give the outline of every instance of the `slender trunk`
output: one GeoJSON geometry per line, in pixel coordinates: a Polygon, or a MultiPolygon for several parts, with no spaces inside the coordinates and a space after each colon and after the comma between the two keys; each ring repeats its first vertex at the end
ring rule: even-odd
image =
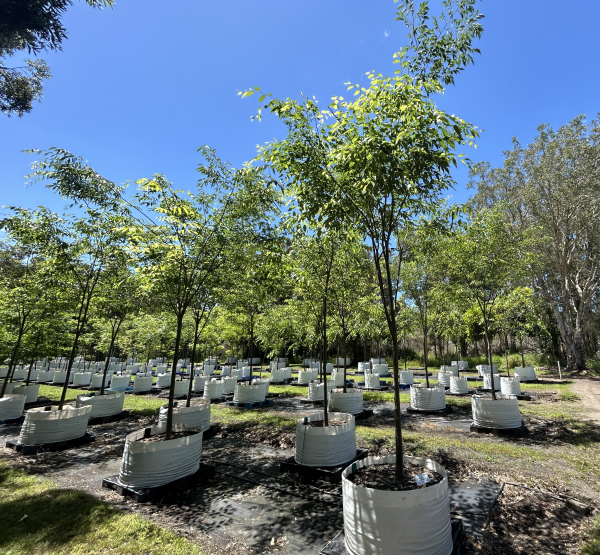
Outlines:
{"type": "Polygon", "coordinates": [[[504,332],[505,346],[505,356],[506,360],[507,376],[510,377],[509,367],[508,354],[509,345],[508,344],[508,340],[506,332],[504,332]]]}
{"type": "Polygon", "coordinates": [[[346,334],[344,331],[343,340],[343,344],[342,348],[343,354],[343,392],[347,394],[347,386],[346,381],[347,377],[346,356],[346,334]]]}
{"type": "MultiPolygon", "coordinates": [[[[173,425],[173,406],[176,377],[176,360],[174,360],[172,364],[172,373],[171,380],[168,403],[167,420],[165,441],[170,439],[173,425]]],[[[175,354],[179,351],[184,314],[180,312],[177,316],[177,328],[175,344],[175,354]]]]}
{"type": "Polygon", "coordinates": [[[326,428],[329,424],[328,413],[328,407],[327,374],[326,370],[327,358],[327,300],[327,292],[323,297],[323,318],[322,323],[323,327],[322,338],[322,344],[323,348],[321,365],[323,374],[324,396],[324,425],[326,428]]]}
{"type": "Polygon", "coordinates": [[[32,368],[34,363],[34,359],[32,358],[30,363],[26,380],[25,385],[27,386],[29,385],[32,368]]]}
{"type": "Polygon", "coordinates": [[[520,342],[520,349],[522,361],[522,365],[523,367],[525,366],[524,353],[522,336],[519,338],[520,342]]]}
{"type": "Polygon", "coordinates": [[[252,311],[250,323],[251,323],[251,331],[249,351],[250,354],[249,359],[249,365],[250,369],[249,376],[249,383],[252,383],[253,369],[253,358],[254,354],[253,350],[254,346],[254,311],[252,311]]]}
{"type": "Polygon", "coordinates": [[[2,388],[0,392],[0,398],[4,397],[7,385],[12,378],[13,373],[16,360],[24,332],[24,323],[20,327],[15,345],[12,352],[6,377],[3,382],[2,388]]]}
{"type": "Polygon", "coordinates": [[[100,395],[104,395],[107,371],[113,354],[114,346],[119,330],[122,320],[120,320],[112,330],[111,336],[111,340],[108,353],[107,361],[105,365],[102,382],[101,386],[100,395]]]}
{"type": "Polygon", "coordinates": [[[197,318],[195,321],[195,327],[193,345],[191,359],[190,377],[190,381],[186,403],[186,407],[190,407],[194,376],[194,364],[196,352],[199,325],[201,320],[197,318]]]}
{"type": "Polygon", "coordinates": [[[487,352],[487,356],[490,373],[491,387],[492,398],[496,401],[496,392],[494,383],[494,379],[492,359],[491,346],[489,338],[487,319],[485,322],[485,339],[487,352]]]}

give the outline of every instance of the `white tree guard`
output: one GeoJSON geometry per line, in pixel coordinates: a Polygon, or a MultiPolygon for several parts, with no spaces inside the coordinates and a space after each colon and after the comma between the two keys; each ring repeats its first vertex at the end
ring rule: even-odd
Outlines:
{"type": "Polygon", "coordinates": [[[273,369],[275,370],[271,370],[271,381],[274,383],[281,383],[286,379],[285,376],[286,374],[285,369],[273,369]]]}
{"type": "Polygon", "coordinates": [[[389,374],[389,366],[386,364],[375,364],[373,367],[373,372],[374,374],[385,375],[389,374]]]}
{"type": "Polygon", "coordinates": [[[57,406],[53,406],[51,411],[45,411],[43,407],[27,410],[18,440],[18,444],[25,445],[33,445],[60,442],[82,437],[86,432],[88,420],[92,409],[91,405],[78,408],[66,405],[63,410],[59,411],[57,406]]]}
{"type": "Polygon", "coordinates": [[[27,397],[26,395],[20,394],[5,394],[5,396],[0,399],[0,421],[19,418],[22,416],[27,397]]]}
{"type": "Polygon", "coordinates": [[[331,376],[331,380],[333,384],[334,382],[335,387],[343,387],[344,383],[344,374],[343,370],[339,371],[338,370],[334,370],[331,376]]]}
{"type": "MultiPolygon", "coordinates": [[[[490,374],[490,372],[489,365],[485,364],[486,365],[477,365],[476,368],[478,371],[480,375],[490,374]]],[[[496,364],[492,365],[494,374],[498,374],[498,368],[496,364]]]]}
{"type": "Polygon", "coordinates": [[[326,374],[331,374],[333,371],[333,363],[326,363],[326,374]]]}
{"type": "Polygon", "coordinates": [[[435,461],[421,457],[403,456],[406,462],[421,465],[443,476],[443,480],[434,486],[405,491],[389,491],[362,487],[353,483],[349,478],[352,472],[366,466],[388,464],[396,464],[396,455],[390,455],[385,457],[368,457],[347,467],[342,475],[343,510],[345,546],[350,555],[451,555],[453,548],[450,508],[448,492],[448,478],[445,469],[435,461]],[[424,522],[428,523],[424,529],[424,522]]]}
{"type": "MultiPolygon", "coordinates": [[[[484,389],[491,389],[492,385],[492,379],[490,374],[484,374],[483,377],[483,385],[484,389]]],[[[500,377],[498,374],[494,374],[493,377],[493,381],[495,390],[499,391],[501,386],[500,377]]]]}
{"type": "Polygon", "coordinates": [[[445,392],[439,388],[436,387],[432,388],[428,388],[418,385],[414,385],[410,387],[411,405],[412,408],[423,410],[440,410],[446,407],[445,392]]]}
{"type": "Polygon", "coordinates": [[[130,380],[130,376],[128,375],[121,376],[115,375],[112,380],[110,390],[120,390],[125,389],[129,387],[130,380]]]}
{"type": "Polygon", "coordinates": [[[73,385],[76,386],[89,386],[91,382],[92,377],[92,373],[90,372],[83,372],[79,373],[75,373],[74,376],[73,385]]]}
{"type": "Polygon", "coordinates": [[[449,388],[450,386],[450,378],[454,375],[450,372],[445,372],[440,371],[439,373],[438,371],[438,384],[443,384],[445,388],[446,387],[449,388]]]}
{"type": "Polygon", "coordinates": [[[522,426],[522,421],[516,397],[502,398],[498,398],[494,400],[490,397],[485,397],[474,395],[472,398],[473,425],[489,428],[504,429],[518,428],[522,426]]]}
{"type": "Polygon", "coordinates": [[[298,383],[301,384],[309,384],[313,379],[313,372],[310,370],[299,370],[298,375],[298,383]]]}
{"type": "Polygon", "coordinates": [[[170,387],[171,379],[171,373],[164,373],[162,374],[158,374],[157,377],[157,381],[156,383],[157,387],[163,388],[166,387],[170,387]]]}
{"type": "MultiPolygon", "coordinates": [[[[211,405],[209,399],[200,399],[200,404],[188,407],[182,406],[173,407],[173,424],[183,424],[190,428],[195,428],[200,427],[206,432],[210,427],[210,419],[211,405]]],[[[166,404],[160,407],[158,423],[166,425],[167,420],[168,406],[166,404]]]]}
{"type": "Polygon", "coordinates": [[[54,384],[64,384],[66,379],[66,376],[67,372],[65,371],[55,371],[54,374],[52,382],[54,384]]]}
{"type": "Polygon", "coordinates": [[[12,380],[23,380],[26,378],[27,374],[27,369],[20,367],[14,368],[12,380]]]}
{"type": "Polygon", "coordinates": [[[207,399],[217,399],[223,396],[224,385],[225,385],[223,380],[212,379],[212,380],[206,382],[204,388],[204,393],[203,397],[207,399]]]}
{"type": "Polygon", "coordinates": [[[137,393],[140,392],[144,392],[151,391],[153,382],[153,375],[142,375],[138,373],[135,378],[133,385],[133,391],[137,393]]]}
{"type": "Polygon", "coordinates": [[[224,379],[223,377],[224,384],[224,388],[223,393],[226,394],[234,393],[235,390],[235,386],[237,385],[237,378],[233,377],[225,377],[224,379]]]}
{"type": "MultiPolygon", "coordinates": [[[[103,374],[93,374],[91,382],[90,387],[95,388],[101,388],[102,384],[103,374]]],[[[113,375],[111,372],[107,372],[106,378],[105,381],[105,387],[109,386],[112,380],[113,375]]]]}
{"type": "Polygon", "coordinates": [[[176,397],[187,395],[189,390],[189,380],[176,380],[175,382],[174,395],[176,397]]]}
{"type": "Polygon", "coordinates": [[[53,381],[54,373],[56,372],[52,371],[40,371],[38,374],[37,379],[38,383],[42,383],[51,382],[53,381]]]}
{"type": "Polygon", "coordinates": [[[399,383],[405,385],[410,385],[414,384],[414,372],[411,370],[407,370],[405,371],[400,371],[399,374],[399,383]]]}
{"type": "Polygon", "coordinates": [[[362,413],[363,408],[363,390],[359,389],[348,389],[345,394],[342,389],[332,389],[329,394],[329,409],[334,412],[345,413],[354,415],[362,413]]]}
{"type": "Polygon", "coordinates": [[[353,415],[336,412],[328,413],[329,420],[336,420],[345,422],[340,426],[312,427],[305,425],[309,422],[323,420],[325,415],[322,410],[297,420],[296,433],[296,444],[295,461],[299,464],[310,466],[335,466],[343,464],[353,459],[356,455],[355,419],[353,415]]]}
{"type": "Polygon", "coordinates": [[[383,357],[379,358],[372,358],[370,359],[371,367],[372,367],[376,364],[384,364],[386,363],[386,359],[383,357]]]}
{"type": "Polygon", "coordinates": [[[241,403],[250,403],[263,402],[265,399],[267,391],[264,382],[260,382],[257,380],[254,384],[243,383],[239,383],[235,385],[233,401],[241,403]]]}
{"type": "Polygon", "coordinates": [[[516,377],[501,377],[501,393],[505,395],[521,395],[520,379],[517,375],[516,377]]]}
{"type": "Polygon", "coordinates": [[[244,377],[248,378],[250,375],[250,366],[245,366],[241,368],[242,372],[242,377],[244,377]]]}
{"type": "Polygon", "coordinates": [[[514,375],[519,377],[520,381],[533,381],[537,379],[533,366],[527,366],[525,367],[516,367],[514,371],[514,375]]]}
{"type": "Polygon", "coordinates": [[[13,389],[13,393],[17,395],[26,395],[26,403],[32,403],[37,401],[39,392],[40,384],[32,384],[28,385],[16,385],[13,389]]]}
{"type": "Polygon", "coordinates": [[[89,418],[111,416],[119,414],[123,411],[124,401],[124,391],[117,391],[115,392],[110,392],[103,395],[79,395],[76,400],[76,407],[78,408],[86,406],[91,406],[92,408],[89,418]]]}
{"type": "Polygon", "coordinates": [[[464,394],[468,393],[468,387],[467,378],[463,376],[452,376],[450,379],[450,393],[455,394],[464,394]]]}
{"type": "Polygon", "coordinates": [[[358,365],[358,372],[361,373],[366,373],[370,371],[370,363],[368,362],[359,362],[358,365]]]}
{"type": "MultiPolygon", "coordinates": [[[[311,401],[324,401],[324,383],[310,382],[308,389],[308,399],[311,401]]],[[[327,382],[327,388],[328,392],[335,388],[335,383],[334,385],[329,379],[327,382]]]]}
{"type": "Polygon", "coordinates": [[[336,366],[341,367],[345,366],[344,365],[347,367],[351,365],[351,358],[347,357],[348,358],[336,358],[336,366]]]}
{"type": "Polygon", "coordinates": [[[224,366],[221,371],[221,376],[222,378],[229,377],[231,374],[231,367],[229,366],[224,366]]]}
{"type": "MultiPolygon", "coordinates": [[[[145,429],[131,433],[126,438],[125,445],[119,477],[119,482],[126,485],[140,487],[160,486],[195,473],[199,468],[202,446],[203,432],[199,431],[188,436],[169,440],[147,443],[137,442],[144,437],[145,429]]],[[[150,436],[166,432],[166,423],[152,426],[150,436]]],[[[188,431],[188,427],[183,424],[173,425],[173,431],[188,431]]]]}
{"type": "Polygon", "coordinates": [[[459,369],[458,366],[447,365],[443,365],[441,366],[440,367],[440,371],[443,372],[448,372],[452,375],[454,376],[458,376],[459,369]]]}
{"type": "Polygon", "coordinates": [[[284,375],[284,379],[291,379],[292,377],[292,373],[293,369],[291,367],[287,367],[283,369],[284,375]]]}
{"type": "Polygon", "coordinates": [[[380,386],[380,375],[378,374],[365,374],[365,387],[369,389],[379,388],[380,386]]]}
{"type": "Polygon", "coordinates": [[[198,376],[194,378],[193,383],[193,391],[195,392],[199,392],[204,391],[205,384],[209,381],[211,381],[209,377],[202,376],[198,376]]]}
{"type": "Polygon", "coordinates": [[[214,365],[204,365],[203,370],[203,375],[206,376],[211,376],[213,373],[214,375],[215,367],[214,365]]]}

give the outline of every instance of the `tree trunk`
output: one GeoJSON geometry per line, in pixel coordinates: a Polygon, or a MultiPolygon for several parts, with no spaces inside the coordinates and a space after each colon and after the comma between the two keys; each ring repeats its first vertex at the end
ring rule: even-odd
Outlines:
{"type": "Polygon", "coordinates": [[[190,381],[186,403],[186,407],[190,407],[191,401],[191,397],[193,388],[194,372],[194,364],[196,352],[199,326],[200,320],[199,318],[195,318],[195,327],[193,345],[191,358],[190,377],[190,381]]]}
{"type": "MultiPolygon", "coordinates": [[[[176,367],[177,363],[175,359],[172,364],[172,373],[171,380],[168,403],[167,419],[165,440],[169,440],[171,436],[173,423],[173,406],[176,377],[176,367]]],[[[181,339],[181,333],[183,325],[184,312],[177,315],[177,328],[175,344],[175,353],[179,352],[179,348],[181,339]]]]}
{"type": "Polygon", "coordinates": [[[524,353],[522,335],[520,338],[519,336],[520,344],[520,349],[522,361],[522,365],[523,367],[525,366],[524,353]]]}
{"type": "Polygon", "coordinates": [[[14,371],[14,367],[16,363],[16,360],[24,332],[24,323],[20,327],[16,343],[11,356],[8,369],[7,374],[3,382],[2,388],[0,392],[0,398],[4,397],[6,389],[10,379],[12,379],[12,375],[14,371]]]}
{"type": "Polygon", "coordinates": [[[322,361],[321,363],[323,375],[324,397],[324,425],[326,428],[329,424],[328,413],[328,407],[327,374],[326,370],[327,358],[327,298],[326,293],[323,297],[323,313],[322,326],[323,324],[322,333],[322,344],[323,348],[322,355],[322,361]]]}
{"type": "Polygon", "coordinates": [[[489,339],[487,320],[485,323],[485,340],[487,352],[487,356],[490,373],[491,379],[491,388],[492,398],[496,401],[496,392],[494,383],[494,379],[492,358],[491,345],[489,339]]]}

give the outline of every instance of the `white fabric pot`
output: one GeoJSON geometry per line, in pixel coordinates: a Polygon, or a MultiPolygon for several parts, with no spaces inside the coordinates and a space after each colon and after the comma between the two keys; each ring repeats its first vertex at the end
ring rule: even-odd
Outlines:
{"type": "Polygon", "coordinates": [[[17,395],[26,395],[26,403],[32,403],[37,401],[39,392],[40,384],[32,384],[28,385],[16,385],[13,390],[13,393],[17,395]]]}
{"type": "MultiPolygon", "coordinates": [[[[144,437],[145,429],[130,433],[126,438],[119,479],[122,484],[139,487],[147,487],[163,485],[181,478],[195,473],[199,468],[202,446],[203,433],[199,432],[184,437],[163,441],[148,443],[139,443],[138,440],[144,437]]],[[[166,424],[160,424],[151,427],[151,435],[166,432],[166,424]]],[[[174,431],[184,431],[188,428],[182,423],[172,427],[174,431]]]]}
{"type": "Polygon", "coordinates": [[[52,383],[55,384],[64,384],[66,379],[66,371],[55,371],[54,374],[52,383]]]}
{"type": "Polygon", "coordinates": [[[348,389],[345,394],[342,389],[332,389],[329,395],[329,406],[331,411],[356,415],[361,413],[363,409],[363,391],[360,389],[348,389]]]}
{"type": "MultiPolygon", "coordinates": [[[[324,383],[311,382],[308,387],[308,399],[311,401],[324,401],[324,383]]],[[[327,384],[327,388],[328,392],[335,388],[335,384],[328,380],[327,384]]]]}
{"type": "Polygon", "coordinates": [[[89,416],[92,410],[92,406],[84,406],[80,408],[65,406],[63,410],[59,412],[58,407],[54,407],[49,411],[45,411],[43,407],[27,410],[18,440],[18,444],[29,445],[52,443],[74,439],[82,437],[86,432],[89,416]]]}
{"type": "Polygon", "coordinates": [[[459,372],[458,366],[447,365],[444,365],[440,366],[440,372],[447,372],[454,376],[458,376],[458,370],[459,372]]]}
{"type": "Polygon", "coordinates": [[[399,374],[399,383],[405,385],[410,385],[414,384],[414,374],[412,370],[407,370],[405,371],[400,371],[399,374]]]}
{"type": "Polygon", "coordinates": [[[266,390],[264,382],[252,383],[254,384],[240,383],[235,385],[233,401],[241,403],[249,403],[264,402],[266,395],[266,390]]]}
{"type": "Polygon", "coordinates": [[[34,381],[37,380],[40,370],[32,369],[30,373],[28,372],[29,379],[30,381],[34,381]]]}
{"type": "Polygon", "coordinates": [[[326,372],[327,374],[331,374],[333,371],[333,363],[326,363],[326,372]]]}
{"type": "MultiPolygon", "coordinates": [[[[5,393],[6,394],[12,394],[15,387],[16,387],[21,384],[20,383],[20,382],[10,382],[6,384],[5,393]]],[[[0,388],[2,387],[0,383],[0,388]]]]}
{"type": "Polygon", "coordinates": [[[238,360],[238,358],[236,357],[227,357],[226,360],[226,364],[236,364],[238,360]]]}
{"type": "Polygon", "coordinates": [[[277,370],[283,368],[285,368],[286,364],[285,360],[281,362],[277,361],[271,361],[270,364],[270,371],[277,370]]]}
{"type": "Polygon", "coordinates": [[[375,364],[373,368],[373,372],[374,374],[385,375],[389,374],[389,368],[387,364],[375,364]]]}
{"type": "Polygon", "coordinates": [[[391,455],[384,457],[369,457],[347,467],[342,475],[343,510],[345,546],[350,555],[451,555],[453,547],[447,473],[443,467],[434,461],[421,457],[403,456],[406,462],[422,465],[443,476],[443,480],[434,486],[405,491],[390,491],[368,488],[357,485],[348,479],[353,470],[372,465],[395,464],[396,456],[391,455]]]}
{"type": "Polygon", "coordinates": [[[196,392],[204,391],[204,389],[206,382],[210,381],[210,378],[205,376],[198,376],[194,378],[193,385],[193,391],[196,392]]]}
{"type": "MultiPolygon", "coordinates": [[[[492,379],[490,374],[484,374],[483,377],[483,388],[486,389],[491,389],[492,385],[492,379]]],[[[493,381],[495,390],[499,391],[501,386],[500,380],[500,376],[497,374],[492,375],[494,376],[493,381]]]]}
{"type": "Polygon", "coordinates": [[[24,410],[24,406],[26,402],[27,396],[23,394],[5,394],[4,398],[0,398],[0,421],[18,418],[22,416],[24,410]]]}
{"type": "Polygon", "coordinates": [[[359,362],[358,365],[358,372],[361,373],[365,373],[369,371],[370,369],[370,363],[368,362],[359,362]]]}
{"type": "Polygon", "coordinates": [[[124,401],[124,391],[105,393],[104,395],[79,395],[76,400],[76,408],[91,406],[91,412],[88,418],[111,416],[119,414],[123,411],[124,401]]]}
{"type": "Polygon", "coordinates": [[[474,395],[472,398],[472,407],[473,421],[474,425],[488,428],[503,429],[519,428],[522,424],[522,421],[516,397],[492,399],[491,397],[483,397],[474,395]]]}
{"type": "Polygon", "coordinates": [[[223,378],[224,384],[223,394],[227,394],[234,393],[236,385],[237,385],[237,378],[235,377],[225,377],[227,378],[223,378]]]}
{"type": "Polygon", "coordinates": [[[230,377],[234,377],[238,380],[241,380],[242,378],[243,373],[241,369],[233,369],[232,368],[230,377]]]}
{"type": "Polygon", "coordinates": [[[335,387],[343,387],[344,383],[344,375],[343,370],[341,371],[334,371],[331,376],[331,382],[334,383],[335,387]]]}
{"type": "Polygon", "coordinates": [[[313,379],[313,374],[311,370],[303,371],[305,370],[299,370],[298,375],[298,383],[301,384],[309,384],[313,379]]]}
{"type": "Polygon", "coordinates": [[[189,380],[176,380],[175,382],[174,395],[176,397],[187,395],[189,390],[189,380]]]}
{"type": "MultiPolygon", "coordinates": [[[[485,364],[486,365],[477,365],[476,368],[478,371],[480,375],[490,374],[490,372],[489,365],[485,364]]],[[[493,372],[494,374],[498,374],[498,369],[497,365],[492,365],[493,367],[493,372]]]]}
{"type": "Polygon", "coordinates": [[[365,374],[365,387],[370,389],[379,388],[380,386],[380,375],[378,374],[365,374]]]}
{"type": "Polygon", "coordinates": [[[74,376],[73,385],[76,386],[89,386],[91,382],[92,376],[91,372],[83,372],[81,373],[75,373],[74,376]]]}
{"type": "Polygon", "coordinates": [[[372,367],[376,364],[384,364],[386,363],[386,359],[383,357],[379,358],[372,358],[370,359],[371,367],[372,367]]]}
{"type": "Polygon", "coordinates": [[[7,376],[8,372],[8,367],[0,367],[0,378],[4,378],[7,376]]]}
{"type": "MultiPolygon", "coordinates": [[[[103,374],[94,374],[92,377],[91,383],[90,387],[95,388],[101,388],[102,384],[103,374]]],[[[113,374],[109,372],[108,372],[106,376],[105,383],[105,387],[109,386],[112,380],[113,374]]]]}
{"type": "Polygon", "coordinates": [[[130,376],[128,375],[121,376],[115,375],[112,380],[110,389],[115,390],[119,390],[124,389],[129,387],[130,380],[130,376]]]}
{"type": "Polygon", "coordinates": [[[464,394],[468,393],[468,387],[467,378],[462,376],[458,377],[459,376],[452,376],[450,379],[450,393],[457,394],[464,394]]]}
{"type": "Polygon", "coordinates": [[[238,360],[236,364],[238,369],[242,369],[243,367],[248,366],[248,361],[246,360],[238,360]]]}
{"type": "Polygon", "coordinates": [[[133,386],[133,392],[142,392],[151,391],[152,387],[153,379],[152,375],[147,376],[143,375],[137,374],[134,381],[133,386]]]}
{"type": "Polygon", "coordinates": [[[351,362],[351,359],[349,358],[336,358],[336,366],[341,367],[342,367],[345,365],[346,367],[350,366],[351,362]]]}
{"type": "Polygon", "coordinates": [[[411,408],[423,410],[439,410],[444,409],[446,405],[445,396],[445,392],[437,387],[433,388],[428,388],[418,385],[414,385],[410,387],[411,403],[411,408]]]}
{"type": "Polygon", "coordinates": [[[281,383],[286,379],[285,376],[286,373],[284,369],[277,369],[275,370],[271,370],[271,381],[274,383],[281,383]]]}
{"type": "Polygon", "coordinates": [[[26,378],[27,374],[27,369],[20,367],[14,369],[13,374],[13,380],[22,380],[26,378]]]}
{"type": "Polygon", "coordinates": [[[291,380],[292,378],[292,368],[290,367],[288,367],[283,369],[284,375],[284,379],[289,380],[287,379],[291,380]]]}
{"type": "Polygon", "coordinates": [[[501,377],[501,393],[505,395],[521,395],[521,390],[519,377],[501,377]]]}
{"type": "Polygon", "coordinates": [[[250,368],[249,366],[245,366],[241,369],[242,371],[242,377],[244,377],[248,378],[250,375],[250,368]]]}
{"type": "Polygon", "coordinates": [[[353,459],[356,455],[355,419],[353,415],[333,412],[329,413],[329,420],[340,420],[345,423],[339,426],[311,427],[305,424],[314,421],[323,420],[324,416],[323,410],[297,420],[296,433],[296,444],[295,461],[299,464],[316,467],[323,466],[335,466],[343,464],[353,459]]]}
{"type": "Polygon", "coordinates": [[[254,366],[261,365],[261,358],[259,357],[255,357],[251,359],[252,361],[252,365],[254,366]]]}
{"type": "Polygon", "coordinates": [[[514,375],[519,377],[520,381],[532,381],[537,379],[533,366],[527,366],[525,367],[516,367],[514,371],[514,375]]]}
{"type": "MultiPolygon", "coordinates": [[[[201,399],[200,404],[188,407],[182,406],[173,407],[173,424],[183,424],[191,428],[202,427],[203,431],[207,431],[210,427],[210,417],[211,405],[208,399],[201,399]]],[[[160,407],[158,425],[164,424],[166,426],[168,409],[168,405],[164,405],[160,407]]]]}
{"type": "Polygon", "coordinates": [[[438,384],[443,384],[445,388],[446,387],[450,388],[450,378],[454,375],[450,372],[444,372],[440,371],[439,373],[438,371],[438,384]]]}
{"type": "Polygon", "coordinates": [[[225,385],[223,380],[211,379],[213,380],[205,382],[204,391],[204,398],[209,399],[220,399],[223,395],[224,385],[225,385]]]}
{"type": "Polygon", "coordinates": [[[169,373],[166,373],[162,374],[158,374],[157,377],[157,381],[156,383],[157,387],[163,388],[166,387],[170,387],[171,379],[171,374],[169,373]]]}
{"type": "Polygon", "coordinates": [[[231,373],[231,367],[227,366],[224,366],[221,371],[221,376],[222,378],[229,377],[231,373]]]}
{"type": "Polygon", "coordinates": [[[215,367],[212,365],[205,365],[203,368],[203,375],[206,376],[210,376],[214,373],[215,367]]]}
{"type": "Polygon", "coordinates": [[[40,383],[44,383],[53,381],[54,373],[56,372],[52,371],[40,371],[38,374],[37,381],[40,383]]]}

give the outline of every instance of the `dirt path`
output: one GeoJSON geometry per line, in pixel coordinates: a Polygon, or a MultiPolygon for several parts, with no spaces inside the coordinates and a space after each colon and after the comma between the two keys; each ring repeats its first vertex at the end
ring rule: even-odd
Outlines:
{"type": "Polygon", "coordinates": [[[600,380],[598,379],[579,378],[573,381],[572,390],[576,394],[581,396],[585,405],[588,410],[587,418],[586,419],[600,425],[600,380]]]}

